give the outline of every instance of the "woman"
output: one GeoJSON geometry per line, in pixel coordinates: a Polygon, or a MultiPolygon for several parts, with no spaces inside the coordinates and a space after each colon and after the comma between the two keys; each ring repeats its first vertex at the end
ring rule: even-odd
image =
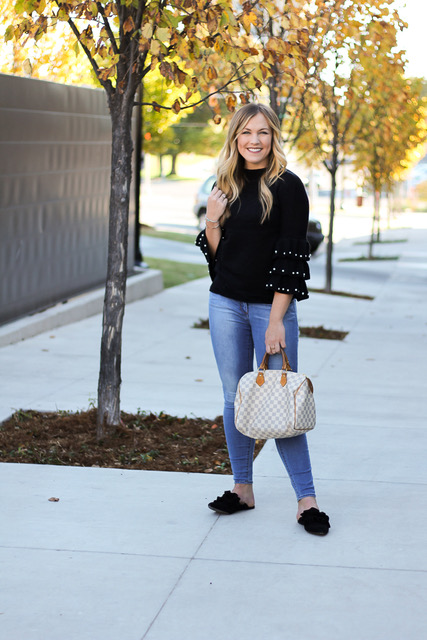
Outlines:
{"type": "MultiPolygon", "coordinates": [[[[309,297],[304,280],[309,278],[309,246],[306,239],[308,219],[308,200],[302,181],[286,168],[286,160],[280,144],[280,124],[273,110],[261,104],[248,104],[239,109],[231,119],[226,142],[220,155],[216,183],[208,199],[205,230],[199,235],[196,242],[206,256],[212,281],[209,303],[209,318],[212,343],[224,393],[224,427],[235,484],[232,491],[227,491],[208,506],[221,515],[255,508],[252,474],[255,441],[237,431],[234,421],[234,401],[238,382],[241,376],[253,369],[254,349],[258,367],[265,352],[270,355],[269,368],[281,368],[280,349],[285,348],[292,370],[297,371],[298,326],[295,302],[309,297]]],[[[325,535],[329,528],[329,518],[317,507],[306,434],[276,440],[277,449],[288,473],[298,501],[297,520],[310,533],[325,535]]]]}

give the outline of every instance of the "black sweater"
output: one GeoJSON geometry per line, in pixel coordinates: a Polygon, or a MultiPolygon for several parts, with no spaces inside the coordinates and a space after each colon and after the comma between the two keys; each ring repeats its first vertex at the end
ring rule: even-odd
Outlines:
{"type": "Polygon", "coordinates": [[[273,206],[268,219],[261,225],[262,207],[258,197],[258,184],[264,169],[249,170],[245,169],[246,182],[238,199],[230,207],[230,217],[225,221],[222,231],[222,235],[215,257],[209,256],[205,230],[200,233],[196,241],[207,259],[212,280],[211,291],[230,298],[244,302],[271,303],[275,292],[290,293],[298,300],[309,298],[305,282],[310,276],[307,262],[310,256],[310,249],[307,240],[307,231],[309,207],[305,188],[301,180],[295,174],[288,170],[270,187],[273,197],[273,206]]]}

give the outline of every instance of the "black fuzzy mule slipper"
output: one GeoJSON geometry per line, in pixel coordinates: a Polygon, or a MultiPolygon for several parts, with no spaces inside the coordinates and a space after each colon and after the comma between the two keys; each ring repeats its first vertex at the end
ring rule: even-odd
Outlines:
{"type": "Polygon", "coordinates": [[[329,530],[330,526],[329,522],[329,518],[324,512],[320,512],[317,508],[313,507],[303,512],[302,513],[297,522],[302,525],[307,532],[316,535],[323,536],[327,534],[329,530]]]}
{"type": "Polygon", "coordinates": [[[225,491],[222,496],[218,496],[215,500],[208,504],[209,508],[219,514],[224,515],[230,515],[240,511],[250,510],[255,508],[254,506],[250,507],[246,503],[242,502],[237,494],[230,491],[225,491]]]}

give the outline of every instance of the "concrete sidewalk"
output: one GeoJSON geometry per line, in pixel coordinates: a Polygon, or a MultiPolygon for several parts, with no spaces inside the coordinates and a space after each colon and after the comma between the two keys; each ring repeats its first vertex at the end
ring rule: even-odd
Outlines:
{"type": "MultiPolygon", "coordinates": [[[[313,378],[319,422],[309,439],[319,505],[331,516],[332,529],[325,539],[307,535],[295,522],[295,497],[272,442],[268,442],[255,462],[256,510],[231,517],[218,517],[206,508],[207,503],[232,485],[231,478],[215,475],[5,464],[0,464],[1,527],[0,638],[11,640],[213,640],[220,636],[248,640],[399,640],[424,636],[426,624],[427,558],[425,539],[427,520],[426,464],[427,374],[427,230],[403,230],[389,234],[409,241],[375,248],[377,253],[400,254],[398,262],[337,263],[333,288],[375,295],[374,301],[315,294],[299,305],[300,324],[347,330],[349,334],[343,342],[301,339],[299,367],[313,378]]],[[[207,332],[190,328],[197,319],[207,317],[208,279],[202,279],[127,305],[124,330],[122,408],[128,411],[143,409],[213,417],[222,412],[221,391],[207,332]]],[[[0,349],[1,388],[0,419],[7,417],[14,408],[53,409],[84,409],[96,394],[101,318],[96,316],[0,349]]],[[[323,286],[324,254],[312,260],[312,285],[323,286]]],[[[360,254],[362,249],[347,241],[336,246],[336,259],[360,254]]]]}

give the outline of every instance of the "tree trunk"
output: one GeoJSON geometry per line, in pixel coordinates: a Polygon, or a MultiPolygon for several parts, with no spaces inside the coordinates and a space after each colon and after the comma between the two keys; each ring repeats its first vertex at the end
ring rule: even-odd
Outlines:
{"type": "Polygon", "coordinates": [[[336,187],[336,177],[338,166],[335,157],[330,168],[331,180],[330,205],[330,212],[329,229],[326,262],[326,277],[325,292],[332,292],[332,265],[333,243],[333,232],[335,209],[336,187]]]}
{"type": "Polygon", "coordinates": [[[368,255],[369,259],[373,259],[373,245],[375,241],[375,236],[376,232],[375,230],[377,224],[377,234],[379,234],[379,209],[380,203],[379,194],[378,190],[374,188],[374,209],[373,214],[371,235],[369,245],[369,253],[368,255]]]}
{"type": "Polygon", "coordinates": [[[276,85],[277,76],[275,72],[268,80],[269,96],[269,102],[270,106],[276,114],[281,122],[279,105],[278,92],[277,83],[276,85]]]}
{"type": "Polygon", "coordinates": [[[176,175],[176,171],[177,161],[178,154],[172,154],[171,159],[171,169],[169,175],[170,176],[174,176],[176,175]]]}
{"type": "Polygon", "coordinates": [[[381,192],[379,189],[378,191],[375,195],[376,199],[376,225],[377,223],[376,240],[378,244],[380,241],[380,218],[381,196],[381,192]]]}
{"type": "Polygon", "coordinates": [[[392,194],[390,188],[388,188],[387,193],[387,229],[391,229],[391,219],[393,211],[393,201],[392,194]]]}
{"type": "MultiPolygon", "coordinates": [[[[137,114],[135,152],[135,158],[134,162],[135,166],[135,224],[134,245],[135,263],[143,263],[143,257],[140,248],[140,233],[141,225],[140,221],[141,217],[140,213],[140,198],[142,175],[142,162],[143,142],[142,131],[143,127],[142,118],[142,106],[137,106],[137,114]]],[[[137,102],[141,103],[143,98],[143,88],[141,83],[138,88],[136,99],[137,102]]]]}
{"type": "Polygon", "coordinates": [[[128,244],[128,227],[130,188],[132,169],[132,152],[133,148],[131,123],[133,100],[118,93],[108,98],[112,122],[112,142],[109,231],[107,275],[104,303],[99,382],[98,387],[98,403],[97,436],[99,440],[112,433],[120,423],[121,350],[122,342],[122,327],[125,304],[128,244]]]}
{"type": "Polygon", "coordinates": [[[374,209],[372,219],[372,223],[371,234],[369,242],[369,245],[368,258],[371,259],[373,258],[373,246],[374,242],[375,226],[376,208],[375,210],[376,205],[375,190],[374,193],[374,209]]]}

